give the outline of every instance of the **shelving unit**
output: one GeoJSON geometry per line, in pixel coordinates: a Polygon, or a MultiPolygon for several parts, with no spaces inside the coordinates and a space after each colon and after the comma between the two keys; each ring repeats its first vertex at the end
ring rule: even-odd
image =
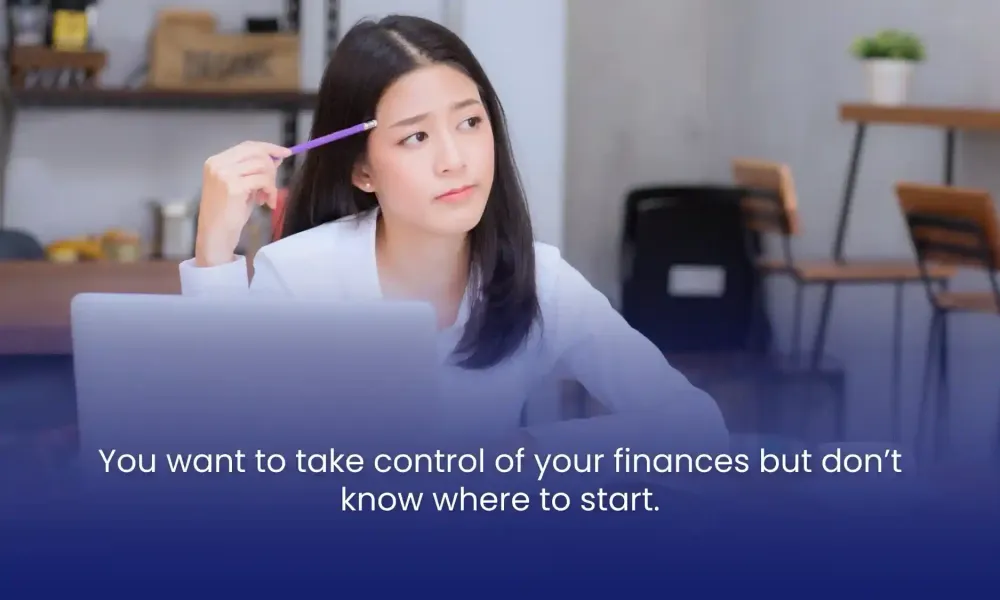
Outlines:
{"type": "MultiPolygon", "coordinates": [[[[75,294],[88,291],[115,292],[176,293],[178,284],[176,263],[160,260],[146,260],[134,263],[95,262],[91,263],[59,264],[42,261],[11,261],[0,263],[0,276],[5,293],[0,294],[0,359],[13,357],[63,360],[71,351],[69,324],[69,302],[75,294]]],[[[289,146],[299,142],[299,120],[301,112],[314,109],[318,94],[310,91],[240,92],[199,92],[120,88],[116,89],[59,89],[29,88],[10,91],[4,98],[11,107],[6,116],[14,117],[22,111],[74,110],[269,112],[279,114],[282,120],[281,142],[289,146]]],[[[326,0],[326,55],[333,51],[338,40],[339,0],[326,0]]],[[[285,15],[290,29],[300,30],[300,0],[285,0],[285,15]]],[[[0,183],[0,228],[2,228],[3,189],[0,183]]],[[[295,165],[284,162],[290,169],[281,173],[286,181],[295,165]]],[[[9,157],[9,146],[2,149],[9,157]]],[[[11,143],[9,133],[5,141],[11,143]]]]}
{"type": "MultiPolygon", "coordinates": [[[[269,92],[205,92],[173,91],[139,88],[48,89],[44,88],[12,89],[13,110],[17,111],[30,110],[75,109],[112,109],[142,111],[205,111],[278,112],[282,119],[281,143],[287,147],[299,142],[299,122],[300,112],[314,109],[317,93],[308,91],[296,92],[281,91],[269,92]]],[[[340,0],[326,0],[326,55],[330,54],[338,42],[340,6],[340,0]]],[[[285,0],[285,17],[289,31],[300,31],[300,0],[285,0]]],[[[283,182],[287,183],[297,163],[294,158],[283,164],[281,177],[283,182]]],[[[0,188],[0,229],[3,225],[4,190],[0,188]]]]}

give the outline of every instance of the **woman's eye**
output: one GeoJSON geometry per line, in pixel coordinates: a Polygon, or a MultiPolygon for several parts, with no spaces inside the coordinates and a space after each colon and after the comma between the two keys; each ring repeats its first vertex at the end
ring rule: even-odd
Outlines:
{"type": "Polygon", "coordinates": [[[475,128],[481,123],[483,119],[479,116],[475,116],[465,120],[462,123],[463,126],[467,126],[471,128],[475,128]]]}
{"type": "Polygon", "coordinates": [[[418,143],[426,140],[427,136],[426,132],[418,132],[403,139],[400,143],[402,145],[411,145],[414,143],[418,143]]]}

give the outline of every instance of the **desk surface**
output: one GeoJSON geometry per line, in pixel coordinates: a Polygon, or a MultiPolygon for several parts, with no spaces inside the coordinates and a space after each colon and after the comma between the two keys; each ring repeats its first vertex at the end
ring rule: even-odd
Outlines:
{"type": "Polygon", "coordinates": [[[71,354],[70,317],[70,302],[76,294],[87,292],[172,294],[181,293],[177,261],[145,261],[134,263],[95,262],[89,263],[60,264],[40,261],[0,261],[0,351],[0,355],[71,354]]]}
{"type": "Polygon", "coordinates": [[[943,105],[926,105],[884,106],[860,103],[845,103],[840,106],[839,114],[842,121],[878,124],[921,126],[969,130],[1000,131],[1000,108],[951,106],[943,105]]]}

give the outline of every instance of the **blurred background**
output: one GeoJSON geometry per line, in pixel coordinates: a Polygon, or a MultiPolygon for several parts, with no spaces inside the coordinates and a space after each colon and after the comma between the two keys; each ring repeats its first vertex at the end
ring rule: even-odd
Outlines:
{"type": "MultiPolygon", "coordinates": [[[[992,25],[1000,18],[1000,4],[986,0],[839,0],[571,0],[128,0],[64,1],[6,0],[7,77],[3,129],[5,164],[0,213],[0,387],[2,432],[50,431],[73,421],[69,396],[68,299],[80,291],[177,291],[176,262],[191,254],[201,166],[207,157],[246,138],[292,144],[308,135],[313,94],[337,38],[360,18],[398,12],[427,16],[453,28],[481,59],[505,104],[539,239],[553,244],[679,367],[716,395],[734,430],[806,440],[891,439],[910,445],[917,437],[921,397],[943,364],[948,393],[929,396],[926,413],[922,436],[933,440],[958,431],[967,450],[985,453],[997,439],[1000,385],[994,364],[1000,345],[997,295],[990,282],[996,247],[992,192],[1000,187],[1000,80],[992,69],[1000,50],[992,25]],[[943,296],[927,285],[945,282],[976,296],[943,296]],[[963,237],[964,250],[930,247],[924,242],[963,237]],[[919,216],[953,217],[931,223],[919,216]]],[[[581,416],[595,410],[584,391],[567,384],[547,418],[581,416]]],[[[247,231],[242,250],[252,254],[272,233],[269,214],[261,214],[247,231]]]]}

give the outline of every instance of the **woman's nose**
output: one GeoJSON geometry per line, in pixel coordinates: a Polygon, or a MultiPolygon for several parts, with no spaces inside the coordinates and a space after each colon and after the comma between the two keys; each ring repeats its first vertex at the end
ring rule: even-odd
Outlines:
{"type": "Polygon", "coordinates": [[[465,167],[465,162],[463,154],[459,145],[452,135],[438,136],[439,144],[437,151],[437,172],[444,173],[460,170],[465,167]]]}

